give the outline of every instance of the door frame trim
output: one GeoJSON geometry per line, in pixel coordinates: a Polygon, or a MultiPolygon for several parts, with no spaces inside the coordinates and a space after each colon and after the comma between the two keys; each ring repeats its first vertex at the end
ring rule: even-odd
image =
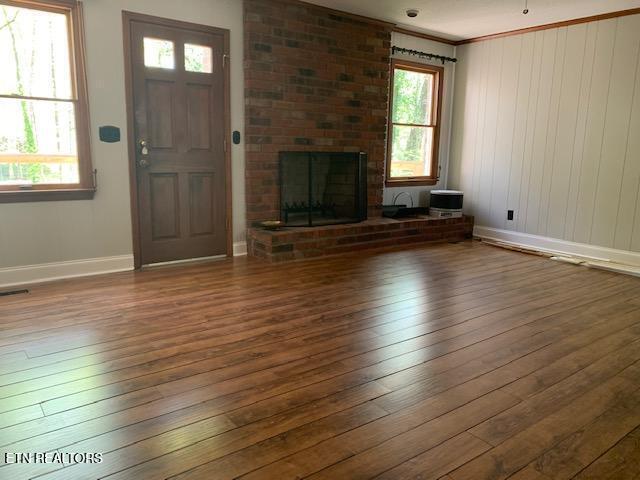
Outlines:
{"type": "Polygon", "coordinates": [[[134,268],[139,270],[142,265],[141,249],[140,220],[138,201],[137,172],[136,162],[134,105],[133,90],[133,76],[131,46],[131,23],[136,22],[149,23],[162,26],[179,28],[223,36],[223,52],[226,57],[223,80],[224,98],[225,186],[226,206],[225,210],[226,246],[226,257],[233,257],[232,182],[230,103],[230,31],[226,29],[159,17],[122,10],[123,32],[125,87],[127,123],[127,143],[129,166],[130,195],[134,268]]]}

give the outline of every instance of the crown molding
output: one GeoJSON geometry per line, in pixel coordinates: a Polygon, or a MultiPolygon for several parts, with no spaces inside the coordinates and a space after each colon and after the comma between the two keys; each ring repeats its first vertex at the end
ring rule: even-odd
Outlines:
{"type": "Polygon", "coordinates": [[[460,45],[478,42],[511,36],[524,34],[539,31],[597,21],[626,16],[640,14],[640,7],[631,9],[584,17],[563,21],[551,23],[509,31],[477,37],[466,39],[455,42],[455,45],[460,45]]]}

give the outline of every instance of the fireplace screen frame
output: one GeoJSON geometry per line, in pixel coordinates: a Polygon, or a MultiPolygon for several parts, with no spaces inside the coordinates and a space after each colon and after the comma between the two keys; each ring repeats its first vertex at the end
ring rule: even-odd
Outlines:
{"type": "Polygon", "coordinates": [[[305,227],[357,223],[367,219],[367,179],[367,154],[363,152],[324,152],[302,151],[280,151],[279,156],[280,217],[280,221],[287,227],[305,227]],[[314,165],[320,159],[336,159],[342,161],[352,160],[356,166],[356,181],[354,185],[354,217],[338,218],[329,221],[325,220],[320,223],[314,223],[314,214],[317,213],[318,204],[314,205],[313,183],[314,165]],[[284,183],[285,173],[284,163],[288,161],[300,161],[300,157],[306,157],[307,167],[307,196],[305,208],[301,206],[293,210],[286,208],[285,196],[287,195],[286,187],[284,183]],[[287,222],[288,214],[295,213],[306,213],[307,221],[303,223],[291,224],[287,222]]]}

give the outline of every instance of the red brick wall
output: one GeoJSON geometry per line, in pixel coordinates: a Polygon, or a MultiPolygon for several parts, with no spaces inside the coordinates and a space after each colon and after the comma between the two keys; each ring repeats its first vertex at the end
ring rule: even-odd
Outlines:
{"type": "Polygon", "coordinates": [[[246,190],[247,216],[249,225],[261,220],[279,219],[278,152],[285,150],[338,151],[362,151],[368,153],[368,200],[370,217],[379,216],[382,203],[391,34],[389,26],[292,0],[245,0],[244,5],[246,190]]]}

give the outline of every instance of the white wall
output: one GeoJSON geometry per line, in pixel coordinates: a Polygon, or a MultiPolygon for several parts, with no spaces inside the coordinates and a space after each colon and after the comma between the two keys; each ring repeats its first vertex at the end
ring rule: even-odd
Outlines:
{"type": "MultiPolygon", "coordinates": [[[[383,204],[392,204],[394,196],[401,192],[407,192],[412,196],[415,206],[428,206],[428,192],[433,189],[445,188],[446,184],[449,161],[450,129],[451,125],[455,71],[455,64],[447,62],[444,66],[443,105],[441,123],[439,154],[439,160],[441,167],[440,180],[436,186],[428,187],[399,187],[385,188],[383,204]]],[[[451,57],[455,57],[455,47],[450,45],[403,34],[392,32],[392,45],[404,48],[451,57]]],[[[393,57],[420,63],[429,64],[443,67],[442,62],[423,59],[415,56],[397,54],[393,57]]],[[[408,198],[404,195],[399,197],[397,203],[402,204],[409,204],[408,198]]]]}
{"type": "MultiPolygon", "coordinates": [[[[231,129],[243,132],[243,63],[242,2],[237,0],[84,0],[88,82],[91,123],[93,164],[98,171],[98,192],[93,200],[87,201],[0,204],[0,268],[6,267],[93,258],[132,255],[132,244],[127,147],[122,20],[122,10],[126,10],[229,29],[231,34],[231,129]],[[122,132],[122,142],[114,144],[101,143],[98,139],[98,126],[107,124],[119,126],[122,132]]],[[[244,241],[245,223],[244,184],[244,145],[232,146],[233,180],[234,241],[244,241]]]]}
{"type": "Polygon", "coordinates": [[[640,14],[458,46],[452,144],[449,187],[464,189],[466,210],[476,216],[477,225],[629,251],[640,252],[640,14]],[[507,209],[515,210],[515,221],[507,221],[507,209]]]}

